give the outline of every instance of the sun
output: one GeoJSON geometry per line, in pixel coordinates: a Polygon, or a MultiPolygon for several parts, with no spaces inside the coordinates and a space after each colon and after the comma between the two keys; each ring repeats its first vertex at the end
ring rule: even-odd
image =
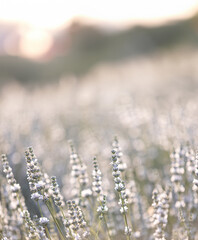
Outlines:
{"type": "Polygon", "coordinates": [[[49,50],[53,42],[51,35],[47,32],[42,30],[43,31],[35,30],[31,29],[25,33],[20,42],[20,46],[21,54],[26,57],[31,58],[39,58],[49,50]]]}

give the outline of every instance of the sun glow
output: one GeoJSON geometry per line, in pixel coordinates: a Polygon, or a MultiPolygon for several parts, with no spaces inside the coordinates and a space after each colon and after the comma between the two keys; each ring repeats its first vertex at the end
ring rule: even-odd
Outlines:
{"type": "Polygon", "coordinates": [[[74,0],[70,1],[62,0],[0,0],[0,21],[19,23],[24,26],[29,27],[28,32],[24,32],[24,39],[21,44],[23,53],[30,56],[36,56],[41,54],[50,44],[50,31],[60,28],[69,23],[76,18],[82,19],[94,23],[98,23],[106,25],[113,25],[123,27],[134,24],[158,24],[173,19],[183,18],[191,16],[196,12],[198,5],[197,0],[165,0],[167,1],[159,0],[111,0],[105,1],[107,0],[74,0]],[[40,46],[35,42],[46,41],[46,44],[40,44],[40,46]],[[32,29],[32,33],[29,32],[32,29]]]}
{"type": "Polygon", "coordinates": [[[20,43],[20,46],[21,52],[24,56],[32,58],[36,58],[41,56],[45,53],[47,52],[47,51],[50,47],[52,43],[52,39],[50,35],[50,34],[46,33],[48,32],[36,30],[33,30],[26,32],[20,43]]]}

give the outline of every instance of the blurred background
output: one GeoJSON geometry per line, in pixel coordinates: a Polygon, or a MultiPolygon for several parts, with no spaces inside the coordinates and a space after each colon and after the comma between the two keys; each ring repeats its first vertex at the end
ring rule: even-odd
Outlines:
{"type": "Polygon", "coordinates": [[[57,82],[63,77],[70,75],[77,77],[83,76],[101,64],[118,63],[145,57],[158,53],[188,51],[196,51],[197,47],[198,33],[198,15],[197,17],[198,4],[196,0],[182,1],[177,0],[173,1],[169,0],[165,1],[153,0],[149,1],[143,0],[136,1],[124,0],[95,1],[87,0],[82,1],[76,0],[70,2],[62,0],[41,1],[37,0],[0,0],[0,83],[7,83],[12,81],[16,81],[25,84],[30,83],[36,85],[42,83],[57,82]]]}

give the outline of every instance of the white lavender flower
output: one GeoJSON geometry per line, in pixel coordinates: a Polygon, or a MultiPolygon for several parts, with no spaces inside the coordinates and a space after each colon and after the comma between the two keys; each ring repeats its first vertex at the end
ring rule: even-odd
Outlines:
{"type": "Polygon", "coordinates": [[[69,222],[69,226],[72,232],[72,236],[75,238],[79,239],[80,237],[80,229],[83,229],[82,235],[83,234],[89,230],[86,229],[87,225],[84,218],[81,208],[75,203],[75,201],[68,200],[67,203],[67,204],[69,211],[68,210],[70,217],[69,222]]]}
{"type": "Polygon", "coordinates": [[[48,224],[49,220],[49,219],[45,217],[41,217],[40,219],[39,217],[39,224],[43,225],[41,226],[46,226],[48,224]]]}
{"type": "Polygon", "coordinates": [[[26,224],[26,227],[28,231],[28,237],[33,240],[34,239],[39,239],[39,232],[34,223],[31,219],[30,216],[29,212],[26,210],[24,211],[23,212],[23,217],[26,224]]]}
{"type": "Polygon", "coordinates": [[[35,155],[34,156],[33,148],[31,147],[28,148],[25,153],[27,165],[27,177],[31,194],[31,198],[36,201],[43,200],[47,198],[47,195],[45,191],[45,180],[42,173],[40,168],[38,164],[38,161],[35,155]]]}
{"type": "Polygon", "coordinates": [[[176,201],[175,206],[176,208],[185,207],[186,205],[184,197],[185,188],[183,184],[184,167],[185,163],[184,159],[185,155],[185,152],[183,148],[181,147],[176,149],[175,150],[171,155],[171,167],[170,171],[172,176],[171,177],[171,181],[173,185],[174,192],[176,193],[176,201]]]}
{"type": "Polygon", "coordinates": [[[60,192],[59,186],[58,184],[55,176],[52,176],[51,179],[51,189],[53,193],[53,198],[55,203],[58,207],[62,207],[64,206],[63,197],[60,192]]]}
{"type": "Polygon", "coordinates": [[[194,194],[193,197],[195,206],[196,205],[198,205],[198,152],[197,150],[195,161],[195,163],[194,170],[195,168],[194,172],[194,176],[192,189],[194,194]]]}
{"type": "Polygon", "coordinates": [[[90,198],[88,197],[92,196],[92,192],[91,189],[87,188],[89,189],[86,189],[82,190],[81,195],[83,198],[90,198]]]}
{"type": "Polygon", "coordinates": [[[119,145],[118,139],[119,138],[115,137],[113,142],[112,145],[115,151],[116,151],[117,157],[119,159],[119,163],[118,167],[120,172],[124,172],[127,168],[127,164],[124,162],[123,162],[122,158],[123,154],[121,150],[121,147],[119,145]]]}
{"type": "Polygon", "coordinates": [[[116,151],[113,148],[112,153],[112,163],[111,161],[113,173],[112,174],[114,177],[115,186],[115,190],[119,193],[119,202],[121,206],[120,210],[122,214],[123,213],[126,213],[128,209],[127,204],[126,194],[125,189],[126,189],[124,181],[121,178],[121,174],[118,167],[119,165],[119,160],[118,160],[116,151]]]}
{"type": "Polygon", "coordinates": [[[102,199],[100,202],[100,205],[97,209],[98,214],[99,212],[99,218],[102,219],[103,219],[104,215],[107,214],[108,210],[108,208],[106,204],[106,196],[104,195],[103,194],[102,199]]]}
{"type": "Polygon", "coordinates": [[[92,175],[94,180],[92,184],[92,189],[96,194],[100,194],[102,190],[101,183],[102,185],[101,171],[100,171],[96,157],[95,156],[93,160],[93,164],[94,170],[93,168],[92,175]]]}
{"type": "Polygon", "coordinates": [[[3,171],[6,175],[7,180],[11,187],[12,193],[16,194],[20,192],[21,189],[19,184],[16,181],[14,177],[14,175],[12,171],[12,169],[9,165],[8,160],[7,162],[7,158],[5,154],[2,154],[2,161],[3,167],[3,171]]]}
{"type": "Polygon", "coordinates": [[[159,192],[156,188],[153,192],[153,197],[152,195],[153,203],[152,205],[154,209],[153,220],[153,225],[155,229],[155,233],[154,234],[155,240],[165,240],[165,228],[167,224],[168,215],[169,205],[169,200],[167,195],[165,191],[159,192]]]}

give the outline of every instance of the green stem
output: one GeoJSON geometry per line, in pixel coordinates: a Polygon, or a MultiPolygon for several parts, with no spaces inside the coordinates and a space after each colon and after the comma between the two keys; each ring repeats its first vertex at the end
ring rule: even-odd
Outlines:
{"type": "Polygon", "coordinates": [[[57,221],[56,217],[55,217],[53,212],[51,208],[49,207],[51,206],[48,206],[47,202],[46,205],[48,209],[50,212],[51,216],[52,216],[54,221],[56,225],[60,236],[62,240],[66,240],[66,239],[62,232],[58,222],[57,221]]]}
{"type": "Polygon", "coordinates": [[[109,240],[111,240],[111,236],[109,232],[109,230],[106,219],[105,215],[103,215],[104,221],[104,222],[106,226],[107,231],[109,240]]]}
{"type": "MultiPolygon", "coordinates": [[[[127,228],[128,229],[129,229],[128,224],[126,213],[124,215],[124,219],[125,225],[127,228]]],[[[130,240],[130,236],[128,235],[126,236],[127,240],[130,240]]]]}
{"type": "Polygon", "coordinates": [[[38,201],[37,202],[36,200],[37,204],[41,217],[43,217],[43,215],[40,205],[38,201]]]}
{"type": "Polygon", "coordinates": [[[97,231],[95,235],[95,239],[98,239],[98,235],[100,230],[101,224],[101,220],[99,220],[98,227],[97,231]]]}
{"type": "Polygon", "coordinates": [[[48,229],[46,225],[45,228],[45,230],[48,238],[51,240],[50,234],[48,229]]]}

